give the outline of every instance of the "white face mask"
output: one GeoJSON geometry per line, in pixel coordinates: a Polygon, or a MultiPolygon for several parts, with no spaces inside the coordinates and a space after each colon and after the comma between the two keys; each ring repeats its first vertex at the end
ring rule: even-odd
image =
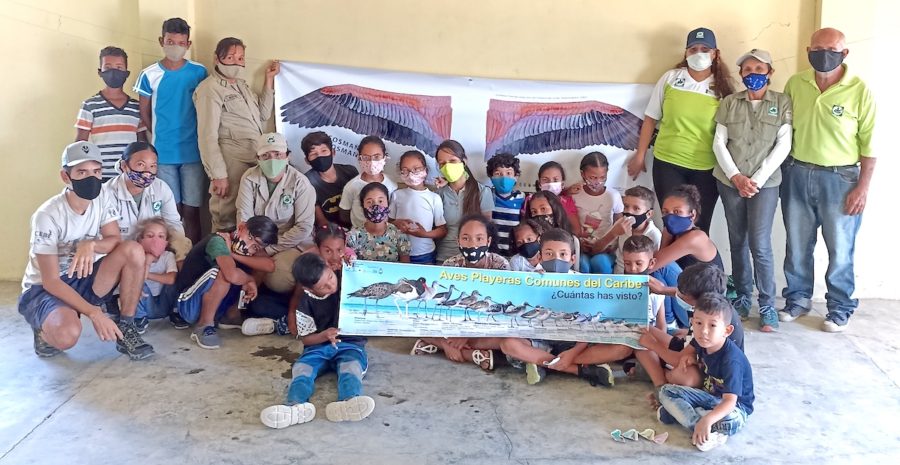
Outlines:
{"type": "Polygon", "coordinates": [[[176,45],[164,45],[163,48],[164,53],[167,59],[171,61],[180,61],[185,55],[187,51],[187,47],[176,45]]]}
{"type": "Polygon", "coordinates": [[[558,196],[562,192],[563,184],[562,182],[552,182],[548,183],[541,184],[541,190],[550,192],[558,196]]]}
{"type": "Polygon", "coordinates": [[[690,68],[695,71],[703,71],[709,68],[712,64],[712,60],[711,53],[707,52],[701,52],[690,55],[686,58],[687,63],[690,68]]]}

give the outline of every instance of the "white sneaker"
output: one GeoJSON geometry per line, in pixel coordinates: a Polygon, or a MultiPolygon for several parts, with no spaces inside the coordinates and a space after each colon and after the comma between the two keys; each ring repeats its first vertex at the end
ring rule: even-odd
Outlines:
{"type": "Polygon", "coordinates": [[[248,336],[271,334],[275,331],[275,320],[268,318],[248,318],[241,324],[241,331],[243,335],[248,336]]]}
{"type": "Polygon", "coordinates": [[[317,410],[313,404],[306,402],[306,403],[291,405],[274,405],[266,408],[261,412],[260,417],[262,423],[271,428],[280,429],[293,425],[305,423],[314,419],[317,410]]]}
{"type": "Polygon", "coordinates": [[[332,422],[355,421],[363,420],[373,412],[375,407],[375,401],[371,397],[365,396],[358,396],[342,401],[332,402],[326,406],[326,418],[332,422]]]}
{"type": "Polygon", "coordinates": [[[724,434],[718,432],[712,431],[705,442],[695,445],[699,450],[705,452],[713,449],[726,443],[728,436],[724,434]]]}
{"type": "Polygon", "coordinates": [[[825,320],[822,325],[822,331],[832,333],[842,332],[846,330],[849,324],[840,325],[830,320],[825,320]]]}

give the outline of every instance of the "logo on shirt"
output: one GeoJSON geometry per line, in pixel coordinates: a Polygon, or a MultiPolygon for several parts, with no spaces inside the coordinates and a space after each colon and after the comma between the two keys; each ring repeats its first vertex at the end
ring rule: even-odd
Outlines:
{"type": "Polygon", "coordinates": [[[674,81],[673,86],[674,87],[684,87],[685,83],[685,79],[683,78],[678,78],[674,81]]]}
{"type": "Polygon", "coordinates": [[[281,199],[281,200],[282,205],[288,206],[293,204],[294,200],[292,197],[286,194],[282,194],[281,199]]]}
{"type": "Polygon", "coordinates": [[[35,231],[34,234],[34,238],[38,240],[50,240],[52,237],[52,232],[48,231],[35,231]]]}
{"type": "Polygon", "coordinates": [[[152,208],[154,212],[154,213],[158,213],[161,211],[161,207],[162,205],[161,201],[156,201],[152,203],[152,208]]]}
{"type": "Polygon", "coordinates": [[[833,116],[837,117],[841,117],[843,115],[844,107],[840,105],[833,105],[832,108],[831,112],[833,116]]]}
{"type": "Polygon", "coordinates": [[[778,108],[775,106],[771,106],[768,110],[768,115],[773,116],[777,116],[778,114],[778,108]]]}

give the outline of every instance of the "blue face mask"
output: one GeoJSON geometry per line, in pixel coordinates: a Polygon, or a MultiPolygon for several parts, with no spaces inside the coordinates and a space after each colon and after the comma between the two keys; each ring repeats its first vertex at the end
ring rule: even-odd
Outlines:
{"type": "Polygon", "coordinates": [[[667,214],[662,217],[665,229],[674,236],[681,234],[689,230],[693,225],[693,220],[688,216],[680,216],[673,214],[667,214]]]}
{"type": "Polygon", "coordinates": [[[520,253],[524,258],[529,259],[533,258],[540,250],[540,243],[537,241],[522,244],[519,248],[520,253]]]}
{"type": "Polygon", "coordinates": [[[751,73],[743,77],[742,80],[745,86],[751,91],[759,91],[768,84],[769,80],[767,75],[755,73],[751,73]]]}
{"type": "Polygon", "coordinates": [[[552,259],[541,262],[541,265],[545,272],[554,273],[568,273],[571,268],[571,262],[559,259],[552,259]]]}
{"type": "Polygon", "coordinates": [[[511,193],[516,183],[516,179],[511,177],[492,177],[491,180],[494,187],[497,193],[504,195],[511,193]]]}
{"type": "Polygon", "coordinates": [[[684,301],[678,293],[676,293],[675,298],[677,305],[678,305],[684,310],[689,313],[692,313],[694,310],[693,306],[689,305],[688,303],[684,301]]]}

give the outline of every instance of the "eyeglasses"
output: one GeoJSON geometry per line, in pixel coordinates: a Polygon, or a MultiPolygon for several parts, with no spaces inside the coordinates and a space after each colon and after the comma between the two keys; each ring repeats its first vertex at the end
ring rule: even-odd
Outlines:
{"type": "Polygon", "coordinates": [[[375,155],[359,155],[359,160],[362,161],[379,161],[383,160],[387,158],[387,156],[383,154],[377,154],[375,155]]]}
{"type": "Polygon", "coordinates": [[[288,158],[288,152],[272,152],[268,152],[257,156],[259,160],[264,160],[277,159],[279,160],[288,158]]]}
{"type": "Polygon", "coordinates": [[[427,170],[424,168],[418,168],[416,169],[411,171],[406,169],[401,169],[400,172],[401,176],[407,176],[411,174],[415,174],[418,175],[426,172],[427,170]]]}

